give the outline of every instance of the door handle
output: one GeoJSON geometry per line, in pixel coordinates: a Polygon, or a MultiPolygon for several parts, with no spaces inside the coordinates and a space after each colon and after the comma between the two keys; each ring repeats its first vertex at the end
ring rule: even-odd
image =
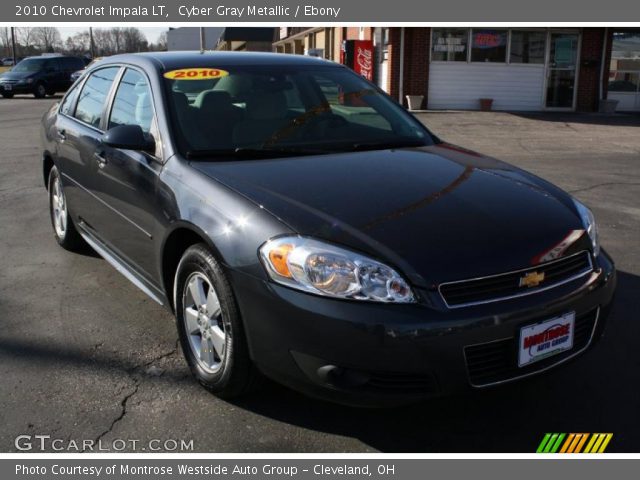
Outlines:
{"type": "Polygon", "coordinates": [[[100,169],[104,168],[108,162],[103,151],[99,151],[94,153],[94,157],[96,160],[100,169]]]}

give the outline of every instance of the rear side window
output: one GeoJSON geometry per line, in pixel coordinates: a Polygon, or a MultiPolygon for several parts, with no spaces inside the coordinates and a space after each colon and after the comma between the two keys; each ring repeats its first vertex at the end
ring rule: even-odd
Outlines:
{"type": "Polygon", "coordinates": [[[76,86],[68,92],[63,101],[60,108],[60,112],[65,115],[73,115],[73,107],[79,91],[79,86],[76,86]]]}
{"type": "Polygon", "coordinates": [[[79,96],[75,114],[76,118],[84,122],[97,128],[100,126],[104,105],[114,79],[119,70],[119,67],[110,67],[97,70],[91,74],[84,84],[79,96]]]}
{"type": "Polygon", "coordinates": [[[45,64],[45,69],[50,69],[54,71],[58,71],[61,70],[60,60],[48,60],[45,64]]]}
{"type": "Polygon", "coordinates": [[[150,89],[146,77],[137,71],[128,68],[118,87],[114,100],[111,115],[109,122],[109,128],[122,125],[139,125],[147,134],[151,129],[153,114],[152,99],[150,89]]]}

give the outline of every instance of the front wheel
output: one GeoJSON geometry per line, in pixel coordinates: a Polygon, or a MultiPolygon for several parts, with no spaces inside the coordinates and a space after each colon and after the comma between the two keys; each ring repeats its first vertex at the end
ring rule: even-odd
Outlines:
{"type": "Polygon", "coordinates": [[[3,92],[2,95],[2,97],[8,99],[13,98],[14,94],[11,92],[3,92]]]}
{"type": "Polygon", "coordinates": [[[58,169],[54,166],[49,173],[48,186],[50,215],[55,237],[59,245],[68,250],[73,251],[79,251],[84,245],[84,241],[77,231],[69,214],[66,198],[58,169]]]}
{"type": "Polygon", "coordinates": [[[182,350],[193,375],[206,388],[220,397],[231,398],[244,394],[256,387],[260,376],[250,358],[241,318],[232,290],[225,274],[219,264],[209,250],[204,244],[198,244],[187,249],[178,266],[175,281],[175,306],[177,324],[182,350]]]}
{"type": "Polygon", "coordinates": [[[44,84],[40,83],[38,83],[35,87],[33,94],[34,94],[34,97],[40,99],[45,97],[47,93],[47,90],[44,84]]]}

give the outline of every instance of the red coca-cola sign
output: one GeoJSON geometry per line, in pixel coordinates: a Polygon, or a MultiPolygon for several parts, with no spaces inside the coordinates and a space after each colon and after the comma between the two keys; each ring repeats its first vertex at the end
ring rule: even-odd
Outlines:
{"type": "Polygon", "coordinates": [[[351,68],[357,73],[361,75],[371,82],[373,80],[374,60],[374,55],[373,42],[370,40],[347,40],[343,42],[341,54],[341,62],[351,68]]]}
{"type": "Polygon", "coordinates": [[[353,69],[364,77],[369,81],[373,80],[373,43],[370,41],[359,41],[361,40],[355,42],[354,54],[355,54],[353,69]]]}

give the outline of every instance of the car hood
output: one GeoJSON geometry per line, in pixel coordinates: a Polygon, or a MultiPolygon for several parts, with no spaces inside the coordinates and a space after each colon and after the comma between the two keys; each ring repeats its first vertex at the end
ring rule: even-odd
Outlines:
{"type": "MultiPolygon", "coordinates": [[[[340,244],[365,252],[398,268],[416,284],[429,286],[440,282],[494,274],[527,267],[539,262],[540,256],[563,240],[573,230],[582,230],[583,226],[569,195],[545,181],[503,162],[446,143],[430,147],[232,162],[193,162],[194,167],[246,196],[270,212],[298,233],[340,244]]],[[[587,235],[582,235],[572,250],[588,248],[587,235]]]]}
{"type": "Polygon", "coordinates": [[[0,79],[17,80],[25,79],[30,77],[36,73],[34,72],[17,72],[9,71],[0,75],[0,79]]]}

